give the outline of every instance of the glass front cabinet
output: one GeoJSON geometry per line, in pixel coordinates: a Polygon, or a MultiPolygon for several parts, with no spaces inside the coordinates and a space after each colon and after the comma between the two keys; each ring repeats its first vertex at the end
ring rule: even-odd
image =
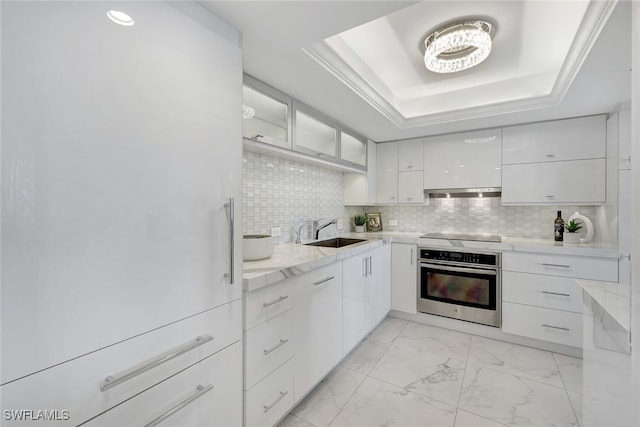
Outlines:
{"type": "Polygon", "coordinates": [[[291,115],[292,99],[270,87],[246,75],[243,89],[243,137],[249,139],[285,148],[292,148],[291,139],[291,115]]]}
{"type": "Polygon", "coordinates": [[[309,156],[363,171],[367,170],[367,139],[337,122],[333,119],[245,74],[243,90],[243,138],[286,149],[309,156]]]}

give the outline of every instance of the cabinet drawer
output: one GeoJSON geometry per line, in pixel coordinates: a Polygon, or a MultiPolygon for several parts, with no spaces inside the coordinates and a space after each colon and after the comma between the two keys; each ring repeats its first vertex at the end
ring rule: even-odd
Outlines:
{"type": "Polygon", "coordinates": [[[105,413],[84,425],[88,427],[141,426],[159,420],[174,409],[180,408],[158,424],[164,427],[198,426],[231,427],[241,426],[242,421],[242,392],[241,383],[242,373],[241,369],[242,345],[238,342],[213,355],[105,413]]]}
{"type": "MultiPolygon", "coordinates": [[[[124,401],[242,338],[241,321],[242,305],[240,299],[233,302],[138,336],[14,382],[2,386],[2,409],[18,409],[22,408],[45,409],[63,408],[69,410],[70,418],[67,422],[60,421],[58,425],[76,425],[124,401]],[[176,356],[145,371],[104,391],[99,388],[107,376],[121,378],[129,372],[153,362],[159,357],[180,350],[185,350],[176,356]],[[197,342],[196,337],[211,335],[214,339],[197,342]]],[[[18,425],[6,422],[7,426],[18,425]]],[[[42,424],[35,420],[34,425],[42,424]]]]}
{"type": "Polygon", "coordinates": [[[254,291],[245,293],[246,313],[245,311],[246,324],[245,329],[249,329],[290,309],[293,307],[293,284],[292,280],[284,280],[280,282],[254,291]]]}
{"type": "Polygon", "coordinates": [[[272,426],[277,422],[292,409],[294,396],[294,361],[291,359],[262,381],[255,385],[252,389],[245,392],[245,426],[250,427],[255,427],[272,426]]]}
{"type": "Polygon", "coordinates": [[[509,252],[504,251],[502,258],[502,263],[503,271],[510,271],[549,275],[606,281],[617,282],[618,278],[618,260],[614,258],[605,258],[559,255],[531,253],[509,252]]]}
{"type": "Polygon", "coordinates": [[[582,314],[563,311],[505,302],[502,305],[502,331],[506,333],[577,347],[582,347],[582,314]]]}
{"type": "Polygon", "coordinates": [[[245,389],[249,389],[271,372],[293,356],[293,320],[292,311],[288,311],[274,318],[267,321],[245,333],[245,389]]]}
{"type": "Polygon", "coordinates": [[[575,279],[571,278],[505,271],[502,272],[502,297],[504,301],[567,311],[581,313],[583,308],[582,297],[582,291],[575,282],[575,279]]]}

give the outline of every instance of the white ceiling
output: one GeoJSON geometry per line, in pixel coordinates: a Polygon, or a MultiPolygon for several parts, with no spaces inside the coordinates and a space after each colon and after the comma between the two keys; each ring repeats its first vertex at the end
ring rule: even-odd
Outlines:
{"type": "Polygon", "coordinates": [[[375,141],[398,139],[556,118],[609,112],[630,99],[630,77],[631,37],[630,2],[584,1],[475,1],[380,2],[376,1],[200,2],[243,33],[243,59],[245,72],[323,112],[375,141]],[[498,25],[492,54],[482,65],[458,74],[441,76],[429,72],[423,67],[420,46],[428,32],[453,19],[470,16],[487,18],[498,25]]]}

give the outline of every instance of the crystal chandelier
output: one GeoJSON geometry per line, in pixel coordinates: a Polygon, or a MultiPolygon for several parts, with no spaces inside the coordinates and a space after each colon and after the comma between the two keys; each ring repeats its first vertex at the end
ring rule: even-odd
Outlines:
{"type": "Polygon", "coordinates": [[[452,73],[462,71],[475,66],[479,64],[487,58],[491,51],[493,26],[487,21],[471,21],[459,22],[439,29],[428,35],[424,42],[425,46],[424,60],[426,68],[437,73],[452,73]]]}

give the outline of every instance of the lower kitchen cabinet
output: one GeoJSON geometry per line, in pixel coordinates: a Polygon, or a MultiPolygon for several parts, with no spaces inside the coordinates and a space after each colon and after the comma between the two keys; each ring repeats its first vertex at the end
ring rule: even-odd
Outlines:
{"type": "Polygon", "coordinates": [[[413,314],[417,314],[417,244],[392,243],[391,248],[391,309],[413,314]]]}
{"type": "Polygon", "coordinates": [[[335,263],[317,269],[293,278],[294,290],[294,319],[295,397],[296,401],[303,396],[325,376],[342,359],[342,272],[341,263],[335,263]]]}
{"type": "Polygon", "coordinates": [[[366,329],[367,333],[371,332],[387,315],[391,308],[391,246],[387,244],[368,252],[368,265],[366,303],[366,329]]]}
{"type": "Polygon", "coordinates": [[[245,399],[245,426],[250,427],[266,427],[273,426],[291,410],[294,404],[294,360],[290,359],[271,374],[251,389],[246,392],[245,399]]]}
{"type": "Polygon", "coordinates": [[[366,334],[366,324],[367,280],[366,275],[368,258],[364,252],[362,254],[348,258],[342,261],[343,281],[343,326],[342,330],[343,344],[343,356],[345,356],[363,339],[366,334]]]}
{"type": "Polygon", "coordinates": [[[237,342],[231,346],[203,360],[129,400],[84,424],[88,427],[104,427],[151,426],[160,425],[164,426],[223,427],[236,427],[242,425],[242,369],[238,361],[242,356],[242,342],[237,342]]]}
{"type": "Polygon", "coordinates": [[[502,279],[502,332],[575,347],[582,347],[582,291],[575,282],[575,278],[611,281],[617,281],[618,271],[617,258],[607,258],[516,252],[503,252],[502,259],[503,266],[502,279]]]}

